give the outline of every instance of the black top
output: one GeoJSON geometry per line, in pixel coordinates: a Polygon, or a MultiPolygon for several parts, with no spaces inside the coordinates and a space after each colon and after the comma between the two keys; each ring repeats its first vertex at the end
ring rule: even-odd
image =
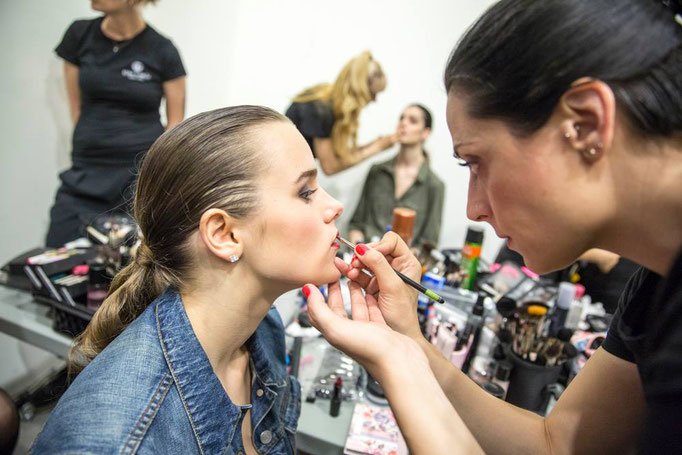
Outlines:
{"type": "Polygon", "coordinates": [[[578,271],[580,278],[579,283],[585,287],[586,294],[590,295],[593,302],[601,302],[607,313],[612,314],[616,311],[622,294],[628,281],[640,267],[635,263],[624,258],[619,258],[618,263],[608,273],[603,273],[596,264],[589,262],[584,263],[581,260],[581,266],[578,271]]]}
{"type": "Polygon", "coordinates": [[[330,138],[335,119],[332,105],[330,103],[321,101],[311,101],[303,103],[295,102],[287,109],[285,114],[294,124],[307,141],[315,157],[315,151],[313,147],[313,138],[330,138]]]}
{"type": "Polygon", "coordinates": [[[186,75],[179,53],[172,42],[158,33],[149,25],[132,39],[120,42],[113,41],[101,32],[102,17],[94,19],[74,21],[68,29],[55,51],[63,59],[79,67],[79,83],[81,98],[81,109],[79,118],[73,134],[73,163],[79,162],[100,164],[113,163],[132,163],[139,152],[146,151],[164,130],[160,121],[159,108],[163,93],[163,82],[186,75]]]}
{"type": "MultiPolygon", "coordinates": [[[[682,453],[682,253],[677,258],[666,279],[646,269],[640,269],[627,284],[603,346],[606,351],[637,365],[643,386],[647,407],[645,426],[640,439],[639,453],[682,453]]],[[[608,377],[604,385],[608,387],[608,377]]]]}

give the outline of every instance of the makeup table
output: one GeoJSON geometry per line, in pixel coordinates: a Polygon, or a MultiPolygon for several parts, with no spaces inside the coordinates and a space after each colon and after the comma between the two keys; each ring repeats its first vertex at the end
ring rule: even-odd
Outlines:
{"type": "MultiPolygon", "coordinates": [[[[0,285],[0,331],[51,353],[65,360],[72,344],[72,338],[54,330],[49,306],[35,302],[29,292],[0,285]]],[[[329,415],[329,400],[318,400],[314,403],[306,403],[302,396],[301,414],[298,426],[297,441],[298,449],[308,454],[321,455],[342,454],[355,403],[343,401],[341,406],[339,416],[334,418],[329,415]]],[[[293,319],[299,307],[296,292],[290,292],[279,298],[275,303],[285,324],[293,319]]],[[[304,343],[303,352],[307,349],[304,343]]],[[[323,339],[318,341],[326,343],[323,339]]]]}

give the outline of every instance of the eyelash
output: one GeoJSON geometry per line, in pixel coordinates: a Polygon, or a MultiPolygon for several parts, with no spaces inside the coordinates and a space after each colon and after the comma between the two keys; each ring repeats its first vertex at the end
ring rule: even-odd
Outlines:
{"type": "Polygon", "coordinates": [[[309,190],[307,186],[303,188],[303,189],[299,194],[299,196],[307,202],[311,201],[310,197],[317,191],[317,189],[311,190],[310,188],[309,190]]]}

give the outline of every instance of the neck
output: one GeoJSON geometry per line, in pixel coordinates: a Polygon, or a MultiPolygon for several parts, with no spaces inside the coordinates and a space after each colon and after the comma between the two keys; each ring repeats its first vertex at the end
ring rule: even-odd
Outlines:
{"type": "Polygon", "coordinates": [[[617,253],[663,276],[667,275],[682,245],[682,174],[682,148],[667,142],[646,149],[627,152],[628,157],[620,157],[615,173],[618,177],[617,214],[614,220],[606,230],[603,241],[605,248],[617,253]]]}
{"type": "Polygon", "coordinates": [[[200,343],[205,351],[214,370],[221,380],[236,369],[246,372],[249,363],[243,360],[247,354],[245,343],[254,332],[271,307],[274,301],[281,293],[269,292],[246,270],[247,266],[235,263],[225,276],[225,270],[217,267],[213,273],[209,267],[195,286],[182,292],[182,300],[193,329],[200,343]]]}
{"type": "Polygon", "coordinates": [[[106,15],[102,23],[103,32],[110,38],[119,41],[131,39],[147,27],[137,6],[132,8],[128,8],[112,13],[106,15]]]}
{"type": "Polygon", "coordinates": [[[401,145],[396,161],[397,163],[402,165],[420,167],[425,159],[423,149],[421,144],[407,145],[401,145]]]}

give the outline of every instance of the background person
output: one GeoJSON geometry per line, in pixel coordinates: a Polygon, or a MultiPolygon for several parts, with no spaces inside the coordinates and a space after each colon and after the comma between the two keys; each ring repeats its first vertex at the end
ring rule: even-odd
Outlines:
{"type": "Polygon", "coordinates": [[[156,0],[91,0],[91,7],[105,14],[94,19],[76,21],[70,25],[55,52],[64,60],[64,72],[69,105],[74,128],[72,142],[72,167],[59,175],[61,182],[50,212],[50,222],[46,239],[46,246],[58,247],[85,234],[84,228],[98,215],[108,212],[128,212],[127,202],[133,196],[128,190],[133,182],[139,165],[149,147],[165,131],[160,119],[159,108],[162,98],[166,100],[167,130],[179,123],[184,116],[185,94],[185,70],[177,50],[171,41],[164,37],[143,20],[141,6],[156,0]]]}

